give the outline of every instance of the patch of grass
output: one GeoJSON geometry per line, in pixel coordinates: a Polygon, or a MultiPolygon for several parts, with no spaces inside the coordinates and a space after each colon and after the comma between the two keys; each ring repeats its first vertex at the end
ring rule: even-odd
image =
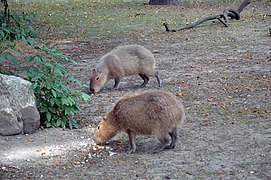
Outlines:
{"type": "MultiPolygon", "coordinates": [[[[144,37],[154,33],[158,33],[166,31],[162,25],[165,21],[169,23],[171,27],[177,27],[181,24],[191,23],[191,19],[189,18],[189,14],[184,14],[184,9],[186,4],[197,4],[193,1],[187,1],[180,6],[155,6],[143,5],[148,2],[144,0],[133,1],[129,2],[124,0],[95,0],[91,1],[87,0],[57,0],[31,1],[26,0],[11,4],[12,11],[19,12],[25,12],[33,14],[37,20],[34,25],[37,28],[41,30],[41,33],[45,33],[45,36],[51,40],[58,39],[89,40],[103,37],[111,39],[109,38],[119,37],[119,34],[125,35],[133,33],[136,36],[144,37]]],[[[212,2],[219,2],[215,0],[212,0],[212,2]]]]}
{"type": "MultiPolygon", "coordinates": [[[[137,39],[144,39],[152,35],[164,33],[165,29],[162,23],[167,22],[171,28],[176,28],[182,25],[190,24],[210,13],[215,13],[214,7],[221,8],[221,6],[226,7],[230,5],[234,6],[242,1],[240,0],[226,0],[222,1],[214,0],[208,0],[201,2],[190,0],[181,1],[180,6],[153,6],[147,5],[148,0],[139,0],[135,1],[121,0],[39,0],[35,1],[29,0],[21,0],[15,3],[14,1],[10,2],[11,11],[20,13],[25,12],[33,15],[36,20],[33,25],[35,28],[39,29],[41,34],[46,37],[43,39],[58,40],[78,40],[113,39],[124,38],[137,39]],[[195,9],[198,11],[198,18],[192,17],[188,10],[195,9]],[[205,7],[206,11],[197,9],[200,7],[205,7]]],[[[209,26],[222,26],[219,22],[217,23],[208,23],[196,28],[205,28],[209,26]]]]}

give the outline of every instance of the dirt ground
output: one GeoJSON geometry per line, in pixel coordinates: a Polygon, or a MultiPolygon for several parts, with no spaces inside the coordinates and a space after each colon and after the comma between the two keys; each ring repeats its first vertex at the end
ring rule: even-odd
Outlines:
{"type": "MultiPolygon", "coordinates": [[[[86,104],[81,104],[84,111],[75,117],[80,121],[82,128],[74,130],[50,129],[43,129],[34,134],[0,137],[0,179],[267,179],[271,179],[271,36],[270,31],[271,25],[270,2],[263,6],[259,0],[257,4],[248,6],[242,14],[243,19],[239,21],[232,21],[226,29],[222,24],[211,22],[194,29],[173,33],[166,33],[161,25],[161,32],[152,32],[139,38],[133,32],[116,38],[82,42],[62,41],[55,42],[60,48],[62,52],[69,54],[80,63],[78,67],[71,67],[78,78],[87,84],[89,71],[97,64],[99,57],[109,51],[114,47],[121,44],[141,44],[154,52],[157,59],[157,67],[160,72],[163,83],[163,88],[159,89],[155,78],[151,78],[146,88],[142,89],[138,87],[142,80],[137,76],[126,78],[122,81],[119,90],[111,90],[113,82],[109,82],[99,94],[91,96],[91,100],[86,104]],[[92,137],[96,124],[106,112],[112,108],[115,102],[125,96],[149,90],[161,90],[171,92],[181,99],[186,108],[187,117],[183,126],[179,128],[179,139],[175,149],[163,151],[157,154],[149,154],[145,152],[156,145],[157,141],[151,136],[139,136],[137,140],[138,152],[132,155],[125,153],[128,149],[128,137],[124,133],[119,135],[105,147],[100,147],[93,145],[92,137]]],[[[192,17],[196,18],[199,12],[207,11],[205,7],[200,7],[184,9],[185,13],[190,13],[192,17]]],[[[214,9],[214,13],[218,12],[222,9],[214,9]]]]}

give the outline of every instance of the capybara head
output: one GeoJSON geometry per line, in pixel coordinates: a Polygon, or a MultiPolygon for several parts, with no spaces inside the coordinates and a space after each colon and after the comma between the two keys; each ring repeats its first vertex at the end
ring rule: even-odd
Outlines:
{"type": "Polygon", "coordinates": [[[90,76],[90,91],[96,93],[100,91],[106,82],[107,81],[107,77],[106,77],[105,73],[102,72],[98,70],[94,69],[93,70],[90,76]]]}
{"type": "Polygon", "coordinates": [[[118,133],[118,129],[117,126],[115,126],[113,117],[109,114],[105,116],[102,121],[99,122],[98,125],[94,134],[94,138],[93,138],[96,143],[96,144],[100,145],[105,143],[111,139],[118,133]]]}

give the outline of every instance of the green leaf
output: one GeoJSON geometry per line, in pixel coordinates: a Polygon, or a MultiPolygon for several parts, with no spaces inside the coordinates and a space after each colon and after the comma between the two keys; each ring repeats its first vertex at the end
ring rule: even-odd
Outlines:
{"type": "Polygon", "coordinates": [[[56,110],[54,108],[50,107],[48,108],[50,112],[55,114],[56,112],[56,110]]]}
{"type": "Polygon", "coordinates": [[[46,127],[48,128],[52,126],[50,122],[46,122],[46,127]]]}
{"type": "Polygon", "coordinates": [[[69,123],[69,128],[72,129],[73,128],[73,124],[71,120],[69,120],[68,125],[69,123]]]}
{"type": "Polygon", "coordinates": [[[8,34],[10,34],[11,30],[7,28],[5,28],[4,31],[8,34]]]}
{"type": "Polygon", "coordinates": [[[71,97],[68,97],[69,102],[68,100],[70,106],[74,105],[75,104],[76,104],[75,100],[71,97]]]}
{"type": "Polygon", "coordinates": [[[9,52],[3,52],[0,57],[1,58],[0,61],[1,59],[5,60],[5,59],[14,64],[18,66],[19,66],[19,62],[16,56],[15,56],[9,52]]]}
{"type": "Polygon", "coordinates": [[[0,31],[0,35],[3,37],[5,37],[5,33],[1,30],[0,31]]]}
{"type": "Polygon", "coordinates": [[[39,46],[35,46],[34,49],[38,50],[42,50],[39,46]]]}
{"type": "Polygon", "coordinates": [[[83,109],[79,108],[81,107],[76,104],[74,107],[76,110],[77,111],[81,111],[83,109]]]}
{"type": "Polygon", "coordinates": [[[54,98],[58,97],[57,96],[56,91],[53,89],[51,89],[51,91],[53,95],[54,98]]]}
{"type": "Polygon", "coordinates": [[[70,110],[67,108],[64,109],[64,114],[67,115],[70,113],[70,110]]]}
{"type": "Polygon", "coordinates": [[[55,104],[60,107],[62,104],[60,100],[61,99],[55,99],[55,104]]]}
{"type": "Polygon", "coordinates": [[[56,125],[58,128],[62,123],[63,122],[59,119],[58,118],[56,125]]]}
{"type": "Polygon", "coordinates": [[[31,84],[33,85],[31,86],[32,90],[34,90],[38,87],[38,83],[36,82],[31,84]]]}
{"type": "Polygon", "coordinates": [[[48,111],[48,109],[43,106],[39,109],[40,114],[41,113],[43,113],[48,111]]]}
{"type": "Polygon", "coordinates": [[[68,122],[69,128],[71,129],[75,128],[78,129],[79,127],[79,125],[77,121],[73,119],[70,119],[68,122]]]}
{"type": "Polygon", "coordinates": [[[62,100],[62,105],[67,105],[67,99],[63,97],[62,100]]]}
{"type": "Polygon", "coordinates": [[[29,36],[27,40],[28,44],[29,45],[33,46],[34,45],[34,41],[33,38],[30,37],[29,36]]]}
{"type": "Polygon", "coordinates": [[[66,128],[66,122],[62,121],[61,126],[63,127],[61,128],[66,128]]]}
{"type": "Polygon", "coordinates": [[[82,93],[81,97],[84,102],[87,102],[90,98],[90,96],[88,94],[84,93],[82,93]]]}
{"type": "Polygon", "coordinates": [[[48,112],[46,114],[47,121],[49,121],[50,123],[51,118],[51,114],[52,113],[48,112]]]}
{"type": "Polygon", "coordinates": [[[77,122],[72,125],[77,129],[79,128],[79,124],[77,122]]]}
{"type": "Polygon", "coordinates": [[[55,73],[56,71],[59,75],[63,76],[64,75],[62,71],[59,69],[55,69],[55,73]]]}
{"type": "Polygon", "coordinates": [[[50,101],[51,106],[53,106],[54,105],[56,100],[53,98],[51,98],[50,101]]]}
{"type": "MultiPolygon", "coordinates": [[[[21,37],[23,41],[24,44],[27,44],[27,41],[24,35],[21,36],[23,37],[21,37]]],[[[18,39],[19,39],[19,38],[18,37],[18,39]]]]}

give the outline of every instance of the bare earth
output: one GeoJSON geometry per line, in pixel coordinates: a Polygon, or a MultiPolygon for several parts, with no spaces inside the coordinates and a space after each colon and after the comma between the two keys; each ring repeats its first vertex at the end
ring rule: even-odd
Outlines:
{"type": "MultiPolygon", "coordinates": [[[[139,76],[124,79],[119,90],[109,90],[113,85],[112,81],[97,95],[92,95],[88,104],[82,104],[83,112],[76,116],[83,128],[77,130],[47,129],[39,130],[36,134],[5,137],[0,137],[0,179],[166,179],[271,179],[271,45],[271,36],[269,31],[271,27],[270,4],[263,5],[259,2],[255,5],[249,5],[242,13],[243,18],[239,21],[232,21],[227,29],[222,24],[210,22],[193,29],[175,33],[165,33],[161,24],[161,31],[146,33],[139,38],[135,38],[138,34],[132,33],[108,40],[100,39],[96,41],[76,42],[66,41],[56,42],[62,52],[69,54],[81,64],[77,67],[71,67],[78,78],[87,84],[89,71],[97,64],[99,57],[106,53],[116,46],[122,44],[138,44],[143,45],[154,52],[163,83],[161,90],[172,92],[183,101],[186,108],[187,119],[184,125],[179,128],[179,139],[175,149],[167,150],[157,154],[149,154],[145,152],[156,145],[157,141],[152,136],[139,136],[137,140],[138,150],[136,154],[132,155],[127,154],[128,146],[128,137],[124,134],[119,135],[105,147],[100,147],[93,145],[92,137],[96,124],[106,112],[112,108],[115,102],[125,96],[143,91],[159,89],[155,78],[151,78],[146,88],[142,89],[138,88],[142,81],[139,76]]],[[[210,10],[203,7],[184,8],[185,13],[190,13],[195,19],[199,14],[210,10]]],[[[214,8],[213,13],[219,12],[222,8],[214,8]]]]}

